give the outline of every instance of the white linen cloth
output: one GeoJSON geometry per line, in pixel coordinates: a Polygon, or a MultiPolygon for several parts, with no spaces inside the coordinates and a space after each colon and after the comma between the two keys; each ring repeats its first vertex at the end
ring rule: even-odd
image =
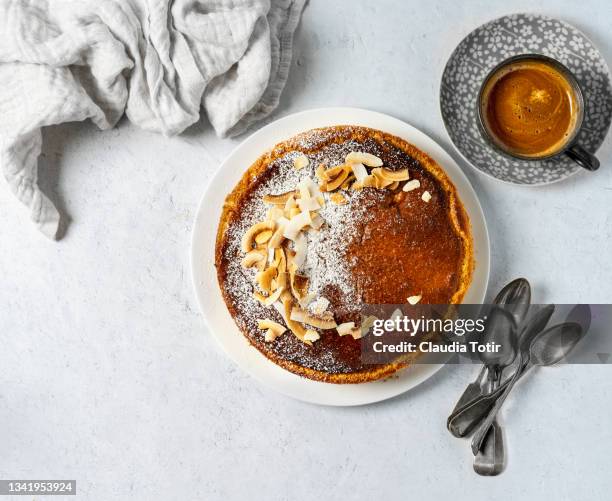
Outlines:
{"type": "Polygon", "coordinates": [[[17,198],[30,209],[32,219],[43,233],[52,239],[56,237],[60,217],[58,211],[37,186],[38,157],[41,151],[41,127],[90,118],[101,130],[113,127],[124,113],[137,126],[169,135],[177,134],[198,120],[202,106],[218,136],[238,135],[256,121],[266,116],[276,107],[287,77],[291,58],[293,37],[305,0],[0,0],[0,168],[17,198]]]}

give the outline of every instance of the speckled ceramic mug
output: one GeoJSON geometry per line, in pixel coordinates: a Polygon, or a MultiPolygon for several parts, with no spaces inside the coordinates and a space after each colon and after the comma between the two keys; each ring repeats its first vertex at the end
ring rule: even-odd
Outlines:
{"type": "Polygon", "coordinates": [[[596,157],[578,144],[577,139],[583,124],[585,112],[585,101],[578,81],[569,69],[557,60],[540,54],[522,54],[505,59],[493,68],[487,75],[483,81],[478,94],[477,107],[478,125],[483,137],[487,143],[501,153],[512,158],[530,161],[539,161],[562,155],[566,155],[582,167],[592,172],[599,168],[600,162],[596,157]],[[520,153],[504,144],[492,131],[485,116],[489,96],[485,96],[485,92],[493,78],[497,77],[503,69],[521,62],[535,62],[541,62],[563,78],[574,94],[574,108],[571,112],[572,116],[572,125],[567,137],[560,146],[553,151],[540,154],[525,155],[520,153]]]}

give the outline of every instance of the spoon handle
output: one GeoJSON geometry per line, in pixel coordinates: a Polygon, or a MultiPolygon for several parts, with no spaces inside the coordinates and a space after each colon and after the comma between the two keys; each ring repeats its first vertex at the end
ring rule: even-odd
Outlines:
{"type": "MultiPolygon", "coordinates": [[[[473,465],[475,472],[484,476],[493,476],[499,474],[503,470],[505,457],[505,450],[503,436],[503,431],[496,418],[494,418],[484,437],[481,445],[475,457],[473,465]]],[[[490,381],[489,393],[500,387],[501,371],[498,371],[498,377],[490,381]]]]}
{"type": "Polygon", "coordinates": [[[507,380],[497,389],[491,393],[481,395],[477,397],[458,409],[447,418],[447,428],[452,435],[458,438],[464,437],[470,434],[473,430],[489,412],[493,406],[496,400],[507,387],[510,380],[507,380]]]}
{"type": "Polygon", "coordinates": [[[486,372],[486,366],[483,365],[476,379],[471,383],[467,386],[463,393],[460,397],[452,411],[451,415],[455,413],[459,409],[469,402],[473,400],[482,394],[482,379],[486,372]]]}
{"type": "Polygon", "coordinates": [[[496,420],[494,420],[485,437],[482,447],[474,459],[473,467],[475,472],[482,476],[495,476],[499,474],[503,471],[505,458],[505,454],[503,434],[501,427],[496,420]]]}
{"type": "Polygon", "coordinates": [[[495,403],[484,420],[479,425],[473,437],[471,445],[472,451],[474,455],[477,455],[480,449],[490,427],[495,419],[498,412],[515,384],[528,370],[530,366],[524,364],[524,360],[522,355],[520,355],[520,365],[502,394],[496,399],[495,403]]]}

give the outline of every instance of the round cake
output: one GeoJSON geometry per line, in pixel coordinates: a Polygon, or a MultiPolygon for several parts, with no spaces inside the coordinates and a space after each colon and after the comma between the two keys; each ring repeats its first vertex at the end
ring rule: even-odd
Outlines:
{"type": "Polygon", "coordinates": [[[362,316],[363,305],[418,303],[443,304],[460,303],[471,281],[473,254],[469,220],[454,187],[442,168],[427,154],[398,137],[370,128],[340,125],[307,131],[279,144],[252,164],[226,199],[217,232],[215,262],[219,285],[229,312],[248,341],[266,357],[287,370],[312,379],[334,383],[358,383],[385,378],[411,363],[410,358],[399,358],[392,363],[372,365],[362,362],[360,339],[368,333],[371,318],[362,316]]]}

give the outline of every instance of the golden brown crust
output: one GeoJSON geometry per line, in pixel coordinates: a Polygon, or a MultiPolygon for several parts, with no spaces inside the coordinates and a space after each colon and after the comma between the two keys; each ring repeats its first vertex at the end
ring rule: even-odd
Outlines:
{"type": "Polygon", "coordinates": [[[241,314],[229,292],[223,254],[228,240],[231,226],[240,216],[244,201],[258,180],[270,167],[274,161],[291,152],[297,151],[309,154],[333,142],[340,144],[347,141],[355,141],[359,143],[369,140],[393,146],[418,162],[423,169],[433,177],[448,201],[448,211],[455,233],[462,242],[462,252],[461,263],[457,281],[458,285],[448,302],[455,303],[461,302],[470,283],[473,266],[473,251],[469,220],[453,185],[442,168],[429,156],[411,144],[395,136],[376,130],[363,127],[339,125],[305,132],[277,145],[270,151],[262,155],[245,173],[234,189],[227,197],[224,204],[216,238],[215,261],[220,288],[229,311],[240,329],[252,345],[273,362],[294,373],[315,380],[333,383],[358,383],[372,381],[387,377],[410,364],[418,354],[405,357],[393,363],[379,366],[373,366],[353,372],[332,372],[308,367],[284,358],[270,349],[262,342],[256,342],[239,320],[241,314]]]}

